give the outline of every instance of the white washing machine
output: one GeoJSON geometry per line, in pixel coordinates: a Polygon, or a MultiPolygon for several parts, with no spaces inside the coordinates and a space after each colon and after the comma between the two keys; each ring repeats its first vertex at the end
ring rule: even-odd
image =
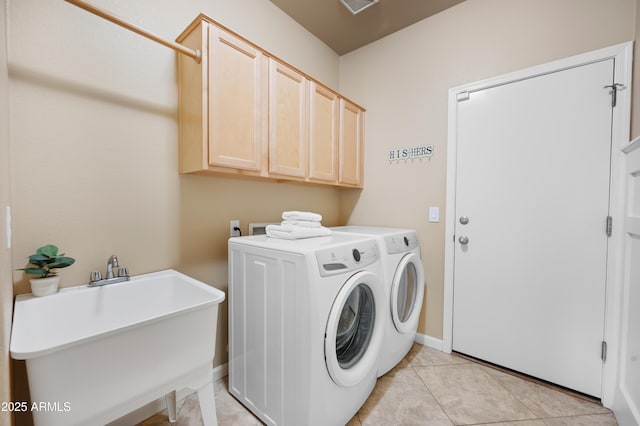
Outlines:
{"type": "Polygon", "coordinates": [[[382,376],[394,367],[406,356],[414,342],[424,295],[424,272],[417,233],[415,230],[364,226],[344,226],[331,228],[336,233],[347,233],[355,235],[364,235],[373,236],[378,240],[383,266],[383,280],[385,284],[387,300],[387,309],[385,315],[385,333],[378,363],[378,377],[382,376]]]}
{"type": "Polygon", "coordinates": [[[377,363],[384,333],[386,298],[379,249],[375,238],[359,235],[335,234],[331,236],[294,240],[275,239],[263,235],[231,238],[228,243],[229,253],[229,391],[267,425],[344,425],[360,408],[373,390],[377,376],[377,363]]]}

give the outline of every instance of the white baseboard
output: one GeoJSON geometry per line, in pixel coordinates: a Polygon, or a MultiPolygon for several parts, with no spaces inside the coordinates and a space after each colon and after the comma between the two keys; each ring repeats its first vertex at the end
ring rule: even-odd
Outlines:
{"type": "MultiPolygon", "coordinates": [[[[165,397],[162,397],[133,411],[126,415],[108,424],[107,426],[128,426],[139,423],[148,418],[166,409],[165,397]]],[[[228,375],[228,363],[225,363],[212,369],[213,383],[223,378],[228,375]]],[[[196,391],[188,388],[177,390],[176,400],[181,401],[196,391]]]]}
{"type": "Polygon", "coordinates": [[[218,366],[213,369],[213,382],[215,382],[227,376],[228,374],[228,363],[225,363],[219,366],[218,366]]]}
{"type": "Polygon", "coordinates": [[[442,351],[443,349],[443,343],[442,339],[438,339],[421,333],[417,333],[414,340],[418,343],[428,347],[442,351]]]}

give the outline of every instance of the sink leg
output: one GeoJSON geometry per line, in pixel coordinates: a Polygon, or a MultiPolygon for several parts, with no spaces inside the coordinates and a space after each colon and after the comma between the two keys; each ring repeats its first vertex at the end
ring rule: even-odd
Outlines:
{"type": "Polygon", "coordinates": [[[216,411],[214,390],[213,381],[211,380],[197,390],[198,394],[199,402],[201,410],[203,422],[205,426],[218,426],[216,411]]]}
{"type": "Polygon", "coordinates": [[[175,423],[177,419],[176,396],[176,392],[175,390],[165,395],[165,400],[166,402],[169,421],[171,424],[175,423]]]}

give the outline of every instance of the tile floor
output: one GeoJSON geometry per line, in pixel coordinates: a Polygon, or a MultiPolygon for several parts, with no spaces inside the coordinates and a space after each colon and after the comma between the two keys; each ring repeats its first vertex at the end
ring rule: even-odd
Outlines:
{"type": "MultiPolygon", "coordinates": [[[[407,356],[397,367],[379,379],[373,393],[347,426],[388,425],[426,425],[431,426],[452,425],[533,426],[617,426],[614,415],[609,410],[590,400],[477,363],[456,355],[449,355],[433,349],[416,344],[407,356]]],[[[215,383],[215,391],[218,422],[221,426],[234,425],[261,425],[260,421],[248,411],[228,393],[226,378],[215,383]]],[[[198,426],[202,424],[197,396],[193,394],[185,400],[179,409],[177,426],[198,426]]],[[[139,426],[162,426],[169,425],[166,414],[160,413],[139,424],[139,426]]]]}

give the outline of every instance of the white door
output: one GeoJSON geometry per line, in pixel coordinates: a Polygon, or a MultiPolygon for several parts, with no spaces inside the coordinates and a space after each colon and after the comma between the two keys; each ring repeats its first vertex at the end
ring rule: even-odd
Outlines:
{"type": "Polygon", "coordinates": [[[607,250],[606,219],[608,215],[612,117],[611,94],[604,86],[612,84],[614,64],[610,59],[476,91],[458,101],[457,153],[455,247],[453,289],[453,350],[466,354],[595,396],[600,396],[602,371],[601,346],[603,340],[607,250]]]}

